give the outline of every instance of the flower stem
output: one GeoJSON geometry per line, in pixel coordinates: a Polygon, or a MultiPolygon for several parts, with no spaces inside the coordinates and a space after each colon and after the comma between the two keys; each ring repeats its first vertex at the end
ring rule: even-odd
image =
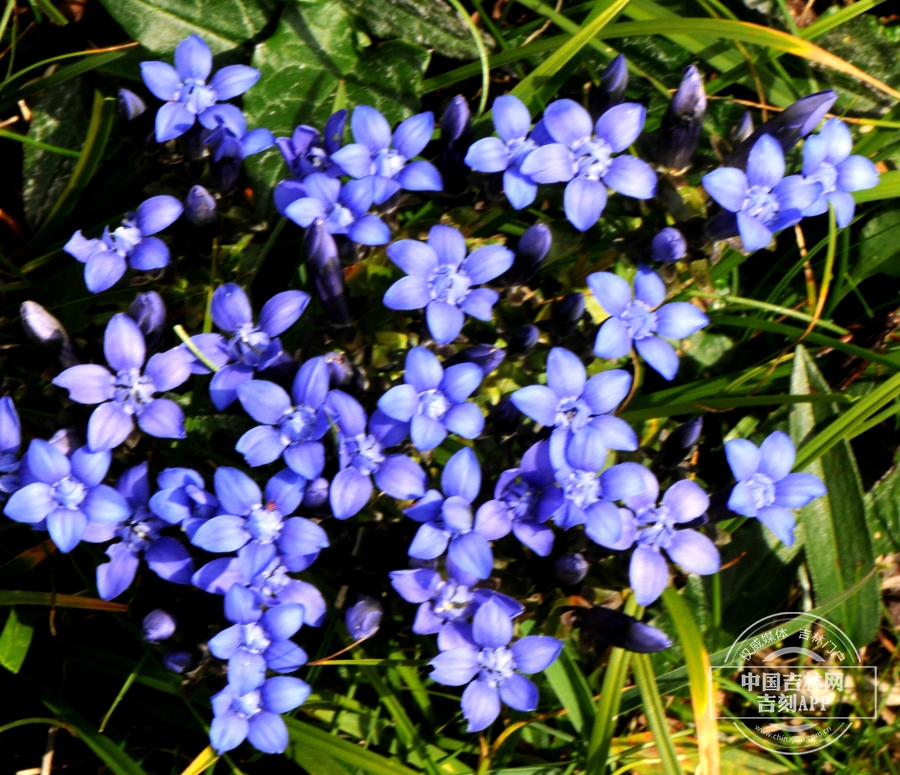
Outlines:
{"type": "Polygon", "coordinates": [[[181,340],[187,348],[197,359],[213,373],[217,372],[219,369],[193,342],[183,327],[180,324],[173,327],[176,334],[181,340]]]}

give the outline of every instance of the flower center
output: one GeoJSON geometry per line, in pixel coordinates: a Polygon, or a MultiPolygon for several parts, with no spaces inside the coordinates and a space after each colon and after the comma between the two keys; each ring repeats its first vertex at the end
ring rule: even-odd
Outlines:
{"type": "Polygon", "coordinates": [[[560,400],[557,409],[556,425],[562,427],[570,427],[572,431],[577,431],[584,427],[590,419],[591,415],[591,411],[586,402],[579,397],[570,397],[560,400]]]}
{"type": "Polygon", "coordinates": [[[393,149],[384,149],[377,153],[373,162],[374,171],[377,175],[388,178],[392,178],[402,170],[405,165],[406,161],[405,157],[393,149]]]}
{"type": "Polygon", "coordinates": [[[335,203],[330,206],[326,213],[326,219],[330,233],[339,234],[346,233],[349,227],[355,221],[355,217],[351,210],[339,203],[335,203]]]}
{"type": "Polygon", "coordinates": [[[271,341],[268,335],[252,324],[247,324],[240,327],[235,333],[228,346],[229,353],[232,359],[239,361],[248,367],[255,368],[259,365],[265,352],[270,345],[271,341]]]}
{"type": "Polygon", "coordinates": [[[440,420],[446,413],[450,407],[450,403],[440,390],[434,389],[419,393],[418,400],[417,413],[424,415],[435,420],[440,420]]]}
{"type": "Polygon", "coordinates": [[[87,489],[84,484],[70,475],[66,477],[56,484],[53,491],[53,497],[59,503],[61,507],[71,510],[77,510],[84,500],[87,494],[87,489]]]}
{"type": "Polygon", "coordinates": [[[481,678],[488,681],[493,685],[513,674],[515,667],[515,661],[511,650],[505,646],[495,649],[483,649],[479,654],[479,662],[482,668],[481,678]]]}
{"type": "Polygon", "coordinates": [[[751,492],[755,508],[760,509],[772,505],[775,499],[775,484],[769,477],[762,473],[757,472],[746,482],[751,492]]]}
{"type": "Polygon", "coordinates": [[[194,114],[199,114],[216,103],[217,96],[215,90],[205,84],[205,82],[199,79],[190,78],[185,80],[184,84],[178,93],[176,101],[182,103],[194,114]]]}
{"type": "Polygon", "coordinates": [[[151,378],[141,374],[139,369],[134,368],[117,372],[114,390],[114,400],[122,406],[128,414],[140,414],[144,407],[152,402],[155,387],[151,378]]]}
{"type": "Polygon", "coordinates": [[[458,271],[454,266],[446,265],[439,267],[429,282],[432,299],[445,301],[453,305],[457,304],[466,296],[471,286],[471,280],[465,272],[458,271]]]}
{"type": "Polygon", "coordinates": [[[266,650],[270,644],[271,640],[262,626],[257,623],[242,624],[242,637],[245,648],[252,653],[260,653],[266,650]]]}
{"type": "Polygon", "coordinates": [[[540,147],[533,140],[526,138],[517,138],[508,143],[508,147],[510,155],[510,168],[518,169],[530,153],[540,147]]]}
{"type": "Polygon", "coordinates": [[[525,481],[519,481],[514,483],[504,491],[502,498],[512,515],[513,519],[521,521],[533,519],[535,510],[537,504],[536,493],[525,481]]]}
{"type": "Polygon", "coordinates": [[[232,709],[240,718],[248,718],[261,711],[261,695],[258,690],[254,690],[244,695],[235,696],[232,702],[232,709]]]}
{"type": "Polygon", "coordinates": [[[625,309],[620,318],[633,339],[642,339],[654,333],[658,325],[657,316],[648,305],[639,300],[633,300],[625,309]]]}
{"type": "Polygon", "coordinates": [[[831,164],[823,161],[811,176],[806,177],[808,181],[821,183],[823,189],[823,193],[830,193],[837,190],[837,182],[838,176],[836,168],[831,164]]]}
{"type": "Polygon", "coordinates": [[[581,470],[574,470],[569,476],[569,480],[564,487],[564,495],[578,507],[583,508],[599,500],[601,495],[600,480],[595,473],[581,470]]]}
{"type": "Polygon", "coordinates": [[[610,167],[612,150],[606,142],[598,138],[594,138],[585,142],[574,149],[577,156],[577,174],[594,180],[598,180],[605,176],[610,167]]]}
{"type": "Polygon", "coordinates": [[[140,231],[132,220],[126,218],[121,225],[111,233],[110,238],[114,249],[121,255],[126,257],[130,256],[135,247],[142,241],[143,237],[140,231]]]}
{"type": "Polygon", "coordinates": [[[752,186],[748,191],[745,199],[742,205],[741,210],[750,216],[756,218],[764,223],[768,223],[779,211],[778,201],[768,188],[761,186],[752,186]]]}
{"type": "Polygon", "coordinates": [[[369,475],[375,472],[384,460],[384,456],[379,443],[373,436],[361,434],[360,435],[343,439],[343,452],[348,464],[364,475],[369,475]]]}
{"type": "Polygon", "coordinates": [[[472,600],[473,594],[470,588],[451,579],[441,584],[434,598],[432,608],[435,614],[447,621],[451,621],[466,615],[472,600]]]}
{"type": "Polygon", "coordinates": [[[282,440],[288,443],[302,442],[314,440],[317,421],[317,414],[315,410],[305,406],[300,406],[285,415],[279,424],[282,440]]]}
{"type": "Polygon", "coordinates": [[[247,530],[257,542],[265,544],[276,540],[280,534],[283,524],[283,517],[280,511],[271,503],[264,506],[255,506],[247,518],[247,530]]]}
{"type": "Polygon", "coordinates": [[[674,516],[667,507],[662,505],[658,507],[652,507],[641,510],[636,513],[637,520],[643,527],[638,531],[637,541],[640,545],[655,549],[666,548],[674,532],[675,521],[674,516]]]}
{"type": "Polygon", "coordinates": [[[135,554],[146,548],[146,545],[158,538],[160,525],[159,521],[145,513],[145,519],[136,519],[121,527],[117,531],[118,536],[135,554]]]}

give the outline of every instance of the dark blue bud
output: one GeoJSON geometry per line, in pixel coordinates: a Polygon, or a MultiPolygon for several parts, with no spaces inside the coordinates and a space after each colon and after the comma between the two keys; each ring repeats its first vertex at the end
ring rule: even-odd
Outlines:
{"type": "Polygon", "coordinates": [[[325,226],[324,221],[317,219],[307,228],[304,241],[307,266],[317,294],[323,306],[333,321],[339,325],[348,325],[351,321],[342,264],[339,259],[338,249],[334,239],[325,226]]]}
{"type": "Polygon", "coordinates": [[[540,333],[540,329],[536,326],[532,324],[526,324],[519,328],[510,338],[508,344],[508,350],[516,352],[527,353],[531,351],[539,341],[540,333]]]}
{"type": "Polygon", "coordinates": [[[218,160],[210,159],[210,176],[216,190],[223,194],[227,194],[233,190],[237,182],[241,169],[243,159],[239,156],[234,156],[226,155],[218,160]]]}
{"type": "Polygon", "coordinates": [[[344,352],[334,351],[325,354],[324,356],[329,372],[329,379],[332,387],[339,387],[346,384],[352,379],[354,372],[353,367],[348,357],[344,352]]]}
{"type": "Polygon", "coordinates": [[[653,239],[651,245],[651,252],[653,260],[660,262],[676,262],[684,258],[687,252],[687,243],[681,232],[673,227],[665,227],[653,239]]]}
{"type": "Polygon", "coordinates": [[[460,94],[450,100],[445,109],[440,122],[442,143],[449,144],[456,142],[471,130],[471,111],[465,98],[460,94]]]}
{"type": "Polygon", "coordinates": [[[355,642],[369,638],[378,631],[383,613],[383,608],[380,602],[373,598],[362,595],[356,603],[346,611],[345,621],[347,628],[355,642]]]}
{"type": "Polygon", "coordinates": [[[465,98],[458,94],[447,105],[440,121],[441,130],[439,166],[444,184],[443,191],[456,196],[466,190],[469,171],[463,161],[473,141],[473,134],[471,124],[471,111],[465,98]]]}
{"type": "Polygon", "coordinates": [[[129,307],[127,313],[137,324],[146,339],[149,346],[153,346],[158,340],[166,321],[166,311],[165,304],[160,294],[155,291],[148,291],[137,296],[129,307]]]}
{"type": "Polygon", "coordinates": [[[608,110],[624,101],[624,97],[628,82],[628,74],[627,63],[624,55],[619,54],[611,61],[606,70],[597,89],[592,90],[591,101],[591,113],[595,121],[608,110]]]}
{"type": "Polygon", "coordinates": [[[552,234],[548,226],[542,223],[538,223],[529,227],[522,235],[515,249],[515,257],[513,265],[502,280],[511,285],[520,285],[528,282],[535,276],[549,252],[552,245],[552,234]]]}
{"type": "Polygon", "coordinates": [[[599,639],[614,646],[638,653],[655,653],[671,646],[671,640],[663,631],[642,623],[636,619],[620,611],[598,606],[593,606],[587,609],[577,609],[576,620],[580,625],[583,634],[599,639]]]}
{"type": "Polygon", "coordinates": [[[323,132],[323,144],[324,148],[329,155],[337,151],[341,146],[348,113],[347,109],[341,109],[332,114],[326,122],[323,132]]]}
{"type": "Polygon", "coordinates": [[[182,649],[171,649],[166,651],[163,657],[163,663],[166,669],[172,672],[179,674],[183,673],[191,668],[194,661],[193,655],[189,651],[182,649]]]}
{"type": "Polygon", "coordinates": [[[702,132],[707,100],[702,76],[695,66],[691,65],[686,69],[682,80],[662,120],[657,137],[656,159],[659,164],[668,169],[679,171],[688,167],[697,148],[702,132]]]}
{"type": "Polygon", "coordinates": [[[52,347],[59,346],[69,340],[68,334],[60,321],[35,301],[24,301],[20,307],[20,313],[26,334],[39,344],[52,347]]]}
{"type": "Polygon", "coordinates": [[[663,442],[654,462],[654,469],[658,471],[669,471],[675,468],[684,460],[690,456],[702,433],[703,421],[701,416],[676,427],[663,442]]]}
{"type": "Polygon", "coordinates": [[[193,160],[199,160],[203,158],[206,152],[206,147],[207,141],[211,134],[210,130],[204,128],[200,123],[195,124],[185,133],[178,139],[182,146],[186,157],[193,160]]]}
{"type": "Polygon", "coordinates": [[[752,135],[754,130],[754,124],[752,115],[749,111],[745,111],[741,119],[732,131],[732,138],[736,143],[740,143],[744,141],[752,135]]]}
{"type": "Polygon", "coordinates": [[[749,153],[758,138],[763,134],[768,134],[777,140],[786,154],[797,142],[815,129],[837,100],[837,93],[832,90],[826,90],[801,98],[783,111],[764,123],[740,144],[725,160],[725,165],[745,169],[749,153]]]}
{"type": "Polygon", "coordinates": [[[570,586],[580,583],[587,574],[589,567],[589,563],[581,553],[567,553],[558,558],[554,564],[554,570],[557,577],[563,585],[570,586]]]}
{"type": "Polygon", "coordinates": [[[204,186],[196,185],[190,189],[185,200],[185,215],[189,222],[198,227],[204,226],[214,223],[217,218],[217,203],[215,198],[204,186]]]}
{"type": "Polygon", "coordinates": [[[506,355],[505,350],[486,344],[477,344],[454,355],[445,362],[444,366],[451,366],[460,363],[474,363],[482,369],[484,376],[488,375],[500,366],[506,355]]]}
{"type": "Polygon", "coordinates": [[[583,317],[585,310],[585,303],[583,295],[579,291],[568,295],[553,304],[551,310],[551,320],[558,325],[565,326],[571,326],[577,323],[583,317]]]}
{"type": "Polygon", "coordinates": [[[146,111],[147,107],[143,99],[133,92],[125,88],[121,88],[118,93],[117,103],[120,113],[126,120],[130,121],[140,116],[146,111]]]}
{"type": "Polygon", "coordinates": [[[329,491],[329,481],[322,477],[320,477],[307,484],[303,499],[303,506],[312,509],[318,509],[325,505],[328,499],[329,491]]]}
{"type": "Polygon", "coordinates": [[[515,431],[519,424],[522,415],[509,398],[503,398],[492,408],[491,413],[492,419],[496,428],[503,433],[511,433],[515,431]]]}
{"type": "Polygon", "coordinates": [[[170,614],[160,609],[155,609],[144,617],[142,625],[145,640],[154,643],[166,640],[172,636],[176,629],[176,621],[170,614]]]}

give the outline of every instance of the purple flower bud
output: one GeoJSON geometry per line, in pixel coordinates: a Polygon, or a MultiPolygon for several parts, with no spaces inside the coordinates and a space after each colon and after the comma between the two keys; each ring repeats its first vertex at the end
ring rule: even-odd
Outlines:
{"type": "Polygon", "coordinates": [[[163,663],[166,669],[177,674],[181,674],[190,669],[194,661],[193,655],[189,651],[182,649],[170,649],[163,655],[163,663]]]}
{"type": "Polygon", "coordinates": [[[585,310],[585,303],[583,295],[579,291],[568,295],[553,304],[551,310],[551,320],[557,325],[566,328],[573,327],[583,317],[585,310]]]}
{"type": "Polygon", "coordinates": [[[56,318],[37,302],[31,301],[24,301],[20,307],[20,313],[26,334],[39,344],[47,346],[60,346],[69,340],[68,334],[62,324],[56,318]]]}
{"type": "Polygon", "coordinates": [[[145,640],[152,643],[160,642],[166,640],[172,636],[176,629],[176,621],[170,614],[160,609],[155,609],[144,617],[142,625],[145,640]]]}
{"type": "Polygon", "coordinates": [[[691,455],[694,447],[697,443],[702,432],[703,423],[702,416],[679,425],[672,431],[662,444],[659,452],[654,463],[654,470],[663,472],[673,470],[684,460],[691,455]]]}
{"type": "Polygon", "coordinates": [[[591,98],[591,115],[595,121],[608,110],[624,101],[624,95],[628,81],[628,72],[627,65],[624,55],[618,54],[610,63],[601,79],[600,86],[592,91],[591,98]]]}
{"type": "Polygon", "coordinates": [[[786,154],[799,140],[812,132],[832,107],[837,99],[837,94],[832,90],[825,90],[802,98],[763,124],[740,144],[724,161],[724,165],[745,169],[750,151],[761,135],[768,134],[778,142],[786,154]]]}
{"type": "MultiPolygon", "coordinates": [[[[215,189],[224,194],[231,192],[236,185],[243,161],[242,156],[225,153],[218,160],[210,159],[210,173],[215,189]]],[[[230,137],[239,149],[241,144],[236,140],[230,137]]]]}
{"type": "Polygon", "coordinates": [[[589,563],[581,553],[567,553],[558,558],[554,564],[554,570],[557,577],[561,583],[567,586],[571,586],[579,583],[583,580],[587,573],[589,568],[589,563]]]}
{"type": "Polygon", "coordinates": [[[351,322],[343,271],[338,255],[338,249],[334,239],[327,229],[323,220],[317,219],[307,228],[304,240],[307,265],[317,294],[325,309],[333,321],[339,325],[347,325],[351,322]]]}
{"type": "Polygon", "coordinates": [[[511,285],[521,285],[531,280],[540,268],[552,245],[552,235],[548,226],[542,223],[538,223],[529,227],[521,236],[515,250],[515,259],[512,267],[502,280],[511,285]]]}
{"type": "Polygon", "coordinates": [[[328,367],[330,383],[332,387],[339,387],[348,383],[352,378],[354,373],[353,368],[347,356],[343,352],[333,351],[335,352],[326,353],[324,357],[328,367]]]}
{"type": "Polygon", "coordinates": [[[749,111],[745,111],[741,119],[732,131],[732,137],[735,143],[741,143],[751,136],[754,130],[754,124],[752,115],[749,111]]]}
{"type": "Polygon", "coordinates": [[[707,102],[702,76],[695,66],[691,65],[686,69],[682,80],[662,120],[657,139],[656,159],[659,164],[669,169],[679,171],[688,167],[695,152],[702,133],[703,123],[707,102]]]}
{"type": "Polygon", "coordinates": [[[459,352],[447,360],[444,365],[447,367],[461,363],[473,363],[479,366],[485,377],[497,369],[507,355],[504,349],[485,344],[477,344],[459,352]]]}
{"type": "Polygon", "coordinates": [[[135,93],[125,88],[121,88],[118,93],[118,97],[117,102],[120,113],[126,120],[130,121],[142,115],[147,109],[145,102],[135,93]]]}
{"type": "Polygon", "coordinates": [[[536,326],[532,324],[526,324],[519,328],[509,339],[508,348],[511,351],[526,353],[530,352],[538,342],[540,334],[540,329],[536,326]]]}
{"type": "Polygon", "coordinates": [[[190,190],[185,200],[185,214],[189,222],[199,227],[215,223],[217,216],[217,205],[216,200],[210,192],[202,186],[196,184],[190,190]]]}
{"type": "Polygon", "coordinates": [[[364,640],[375,634],[379,628],[383,612],[383,608],[380,602],[373,598],[362,595],[356,603],[346,611],[345,621],[347,628],[354,641],[364,640]]]}
{"type": "Polygon", "coordinates": [[[511,433],[515,431],[519,424],[521,418],[521,414],[510,398],[503,398],[492,408],[491,413],[492,419],[495,427],[503,433],[511,433]]]}
{"type": "Polygon", "coordinates": [[[651,245],[651,254],[654,261],[669,263],[680,261],[687,253],[687,243],[681,232],[673,227],[665,227],[653,239],[651,245]]]}
{"type": "Polygon", "coordinates": [[[442,142],[448,144],[454,143],[460,140],[467,132],[471,132],[471,111],[465,98],[461,95],[457,95],[448,102],[440,122],[442,142]]]}
{"type": "Polygon", "coordinates": [[[129,307],[127,313],[131,319],[135,321],[146,339],[148,346],[152,347],[159,338],[166,320],[166,310],[164,302],[160,294],[155,291],[149,291],[138,295],[129,307]]]}
{"type": "Polygon", "coordinates": [[[671,639],[663,632],[619,611],[599,606],[593,606],[587,609],[576,609],[576,619],[584,634],[601,640],[614,646],[638,653],[655,653],[671,646],[671,639]]]}
{"type": "Polygon", "coordinates": [[[323,477],[319,477],[308,484],[303,499],[302,506],[312,509],[318,509],[325,505],[328,499],[329,491],[329,481],[323,477]]]}
{"type": "Polygon", "coordinates": [[[439,165],[444,184],[444,191],[453,194],[459,194],[465,190],[467,183],[468,168],[462,163],[473,141],[473,135],[471,125],[471,113],[466,99],[458,94],[448,104],[441,118],[441,152],[439,165]]]}

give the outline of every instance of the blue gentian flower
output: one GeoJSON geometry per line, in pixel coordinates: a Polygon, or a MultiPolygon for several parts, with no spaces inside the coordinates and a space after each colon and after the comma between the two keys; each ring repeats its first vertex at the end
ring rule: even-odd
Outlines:
{"type": "MultiPolygon", "coordinates": [[[[148,477],[148,464],[144,462],[125,471],[118,479],[116,489],[126,501],[131,511],[130,519],[116,525],[110,525],[111,536],[120,539],[105,550],[111,561],[97,566],[97,588],[101,599],[111,600],[123,593],[131,584],[138,569],[140,556],[143,555],[149,568],[162,579],[177,584],[189,584],[194,570],[192,558],[186,548],[176,538],[160,535],[160,531],[168,525],[149,510],[150,487],[148,477]]],[[[100,542],[107,537],[94,534],[90,542],[100,542]]]]}
{"type": "Polygon", "coordinates": [[[645,362],[667,380],[675,379],[680,361],[674,348],[660,337],[679,340],[691,335],[708,324],[709,319],[698,307],[686,302],[674,302],[662,305],[665,298],[665,286],[659,275],[644,265],[640,265],[634,280],[634,299],[628,282],[616,275],[608,272],[593,273],[587,277],[587,282],[595,297],[610,316],[599,328],[594,347],[594,354],[600,358],[615,359],[628,355],[633,345],[645,362]]]}
{"type": "Polygon", "coordinates": [[[219,514],[200,525],[191,538],[193,544],[212,553],[226,553],[237,551],[242,574],[249,579],[262,572],[278,554],[284,567],[292,571],[306,570],[317,557],[321,549],[329,545],[327,535],[319,525],[303,517],[288,518],[299,506],[303,496],[304,480],[286,468],[268,480],[264,496],[254,481],[237,469],[223,466],[216,470],[214,478],[216,495],[219,502],[219,514]]]}
{"type": "Polygon", "coordinates": [[[542,440],[529,448],[522,457],[519,468],[504,471],[497,480],[494,492],[494,499],[487,502],[478,509],[475,519],[475,529],[490,540],[498,540],[512,531],[518,540],[538,555],[544,557],[552,550],[554,539],[553,529],[545,523],[552,517],[553,513],[546,503],[542,503],[543,492],[554,483],[554,471],[550,460],[548,442],[542,440]]]}
{"type": "Polygon", "coordinates": [[[667,584],[669,576],[667,564],[661,553],[663,551],[686,572],[707,575],[717,572],[720,566],[719,552],[711,540],[697,530],[680,528],[680,524],[688,523],[702,516],[709,508],[709,496],[692,480],[679,480],[667,490],[658,506],[659,484],[651,472],[644,467],[645,490],[641,494],[625,498],[625,505],[633,510],[638,528],[635,538],[636,547],[630,562],[629,577],[639,605],[648,606],[661,595],[667,584]]]}
{"type": "Polygon", "coordinates": [[[230,684],[211,699],[214,716],[210,729],[210,744],[220,755],[235,748],[246,739],[258,750],[264,753],[282,753],[288,747],[288,732],[285,723],[279,714],[295,709],[305,702],[311,691],[309,685],[297,678],[286,676],[278,676],[268,679],[258,687],[242,695],[238,694],[230,684]]]}
{"type": "Polygon", "coordinates": [[[85,265],[85,285],[91,293],[99,293],[108,289],[121,279],[128,265],[138,271],[146,272],[164,268],[169,264],[170,256],[169,250],[165,243],[154,235],[171,225],[184,211],[180,201],[173,196],[162,195],[152,197],[141,204],[134,213],[127,213],[121,225],[111,232],[106,227],[101,238],[86,239],[78,229],[62,249],[85,265]]]}
{"type": "Polygon", "coordinates": [[[380,205],[400,190],[417,191],[442,191],[442,182],[439,171],[428,161],[409,161],[420,154],[431,139],[434,128],[434,114],[429,111],[414,116],[400,123],[392,135],[387,119],[376,109],[366,105],[359,105],[354,109],[351,119],[351,129],[355,142],[332,153],[331,158],[345,173],[358,180],[365,180],[370,187],[374,203],[380,205]]]}
{"type": "MultiPolygon", "coordinates": [[[[237,388],[243,383],[252,379],[255,372],[261,372],[288,359],[277,337],[297,321],[309,304],[309,295],[300,291],[283,291],[270,298],[261,310],[258,324],[254,324],[252,308],[244,290],[234,283],[226,283],[213,293],[210,310],[215,325],[232,337],[228,340],[217,334],[202,334],[192,337],[192,342],[219,368],[210,382],[210,396],[213,403],[221,412],[237,398],[237,388]]],[[[207,368],[195,360],[192,365],[193,373],[207,373],[207,368]]]]}
{"type": "Polygon", "coordinates": [[[386,244],[390,239],[390,229],[377,215],[368,213],[373,203],[372,187],[365,181],[350,181],[342,186],[338,179],[315,171],[302,180],[305,196],[294,201],[284,208],[284,214],[300,226],[307,227],[316,220],[322,220],[330,234],[346,234],[352,241],[371,246],[386,244]]]}
{"type": "Polygon", "coordinates": [[[843,229],[851,223],[855,210],[855,202],[850,192],[874,188],[878,183],[878,173],[873,162],[861,155],[851,155],[853,141],[849,128],[837,118],[828,120],[817,135],[806,138],[803,148],[803,163],[802,174],[806,180],[819,183],[821,187],[819,198],[804,210],[804,217],[826,213],[829,202],[834,207],[837,225],[843,229]]]}
{"type": "Polygon", "coordinates": [[[75,450],[70,459],[45,440],[34,439],[29,446],[26,457],[30,482],[12,494],[2,513],[14,521],[26,523],[39,530],[46,529],[61,552],[68,553],[81,541],[90,524],[112,525],[122,522],[131,515],[131,508],[123,496],[113,488],[101,483],[108,471],[111,459],[109,451],[91,452],[86,446],[75,450]]]}
{"type": "Polygon", "coordinates": [[[142,431],[149,435],[161,438],[185,438],[183,411],[176,402],[163,398],[156,398],[155,394],[171,390],[183,384],[190,375],[190,357],[187,351],[179,347],[152,356],[144,367],[146,352],[144,338],[137,324],[125,313],[117,313],[108,323],[104,337],[104,351],[107,362],[114,372],[100,365],[89,364],[77,365],[66,370],[53,380],[54,384],[68,390],[70,399],[81,404],[98,404],[88,423],[88,444],[91,450],[98,452],[112,449],[122,443],[133,430],[135,418],[142,431]]]}
{"type": "Polygon", "coordinates": [[[621,103],[602,114],[593,127],[590,115],[582,106],[570,99],[562,99],[548,105],[542,122],[553,141],[533,151],[522,163],[520,171],[538,183],[568,182],[564,194],[564,207],[567,218],[577,230],[585,231],[597,222],[605,207],[608,197],[607,188],[638,199],[650,199],[656,194],[656,175],[647,163],[631,155],[612,156],[624,151],[636,141],[642,130],[646,114],[645,107],[635,103],[621,103]]]}
{"type": "Polygon", "coordinates": [[[225,617],[234,624],[220,632],[208,641],[209,650],[215,657],[228,661],[228,683],[237,694],[245,694],[256,689],[264,682],[267,669],[280,673],[292,673],[307,662],[307,653],[289,639],[301,628],[304,618],[303,606],[296,603],[277,605],[263,612],[253,592],[236,583],[225,595],[225,617]]]}
{"type": "Polygon", "coordinates": [[[340,147],[348,112],[345,108],[332,114],[326,122],[323,133],[310,126],[302,125],[296,127],[291,138],[277,138],[275,142],[292,174],[301,180],[314,172],[321,172],[333,177],[339,177],[343,172],[330,158],[340,147]]]}
{"type": "Polygon", "coordinates": [[[769,135],[762,135],[755,143],[748,156],[746,172],[736,167],[720,167],[702,178],[703,185],[712,198],[728,212],[735,214],[737,228],[745,250],[751,252],[767,246],[775,233],[796,224],[802,219],[804,211],[815,203],[822,193],[822,184],[796,175],[785,177],[785,160],[781,145],[769,135]]]}
{"type": "Polygon", "coordinates": [[[610,467],[597,474],[606,463],[606,450],[592,434],[577,433],[567,441],[560,435],[549,439],[549,455],[558,487],[546,488],[539,507],[541,516],[549,510],[556,524],[565,530],[580,524],[585,524],[585,534],[594,542],[608,548],[618,548],[623,536],[623,519],[619,508],[612,502],[641,493],[644,489],[643,466],[628,461],[610,467]]]}
{"type": "Polygon", "coordinates": [[[392,285],[385,294],[384,305],[393,310],[412,310],[425,308],[428,329],[438,344],[449,344],[459,334],[464,323],[464,313],[483,321],[489,321],[492,316],[492,309],[499,297],[495,290],[473,287],[497,278],[509,269],[514,259],[513,252],[500,245],[491,245],[479,248],[468,255],[464,237],[458,230],[448,226],[436,225],[430,229],[427,243],[414,240],[402,240],[392,243],[387,249],[388,257],[408,275],[392,285]]]}
{"type": "Polygon", "coordinates": [[[367,596],[361,596],[359,600],[346,611],[345,618],[345,623],[349,633],[355,643],[369,638],[378,631],[384,611],[380,602],[374,598],[367,596]]]}
{"type": "Polygon", "coordinates": [[[792,545],[795,516],[792,510],[803,507],[813,500],[826,494],[828,489],[817,476],[806,473],[791,473],[796,455],[793,443],[785,433],[778,430],[766,438],[759,448],[748,439],[733,439],[726,442],[725,451],[731,470],[738,482],[733,489],[728,501],[728,509],[745,517],[756,517],[786,545],[792,545]]]}
{"type": "Polygon", "coordinates": [[[453,455],[444,466],[441,479],[441,491],[430,490],[418,501],[405,511],[406,515],[421,524],[408,550],[409,556],[420,560],[433,560],[447,552],[450,566],[463,572],[454,574],[464,582],[488,578],[493,565],[493,557],[488,539],[475,528],[472,504],[481,488],[481,470],[474,452],[467,446],[453,455]]]}
{"type": "Polygon", "coordinates": [[[665,263],[674,263],[684,258],[687,253],[687,243],[681,232],[673,227],[665,227],[655,235],[651,243],[651,254],[654,261],[665,263]]]}
{"type": "Polygon", "coordinates": [[[469,148],[464,161],[470,168],[483,173],[503,173],[504,190],[511,205],[517,210],[526,207],[534,201],[537,190],[537,183],[521,171],[522,164],[529,154],[540,146],[534,138],[528,136],[531,129],[531,117],[527,107],[520,99],[512,95],[504,95],[495,99],[492,106],[492,116],[495,129],[499,137],[488,137],[477,141],[469,148]]]}
{"type": "Polygon", "coordinates": [[[331,483],[329,495],[333,515],[338,519],[346,519],[358,513],[368,502],[373,490],[372,476],[380,490],[399,500],[418,498],[425,494],[426,475],[420,466],[407,456],[399,454],[385,455],[382,448],[399,442],[395,429],[375,422],[375,414],[367,434],[365,411],[355,399],[340,390],[331,390],[327,397],[326,407],[338,431],[338,447],[340,470],[331,483]]]}
{"type": "Polygon", "coordinates": [[[244,160],[273,146],[276,141],[271,131],[265,128],[258,128],[248,131],[243,113],[234,105],[218,105],[208,110],[204,121],[207,126],[213,127],[205,141],[211,150],[210,163],[210,170],[217,189],[223,192],[228,192],[234,187],[244,160]]]}
{"type": "Polygon", "coordinates": [[[241,384],[238,389],[238,396],[244,409],[253,419],[265,424],[249,430],[238,440],[235,450],[243,454],[248,465],[255,467],[273,462],[283,455],[286,465],[307,480],[314,480],[321,474],[325,464],[325,450],[320,440],[330,427],[324,407],[329,385],[328,365],[323,357],[316,357],[304,363],[295,376],[290,397],[280,386],[268,381],[252,380],[241,384]]]}
{"type": "Polygon", "coordinates": [[[524,613],[524,607],[511,597],[489,589],[475,589],[463,583],[451,575],[446,580],[436,571],[428,567],[390,572],[391,584],[405,601],[419,605],[412,630],[418,634],[439,634],[439,647],[443,650],[440,634],[448,627],[468,627],[466,619],[472,616],[477,608],[490,600],[494,600],[506,609],[510,618],[514,618],[524,613]]]}
{"type": "Polygon", "coordinates": [[[432,450],[441,444],[449,431],[467,439],[475,439],[484,428],[484,417],[477,405],[465,400],[479,387],[483,377],[483,370],[474,363],[460,363],[444,369],[436,356],[424,347],[414,347],[408,352],[405,363],[404,384],[391,388],[378,401],[379,410],[402,426],[403,435],[409,432],[415,447],[421,451],[432,450]]]}
{"type": "Polygon", "coordinates": [[[209,124],[210,110],[216,103],[241,95],[256,83],[260,76],[259,70],[243,65],[231,65],[218,70],[207,85],[207,80],[212,69],[212,54],[206,43],[195,35],[191,35],[176,46],[174,68],[165,62],[155,61],[141,63],[141,75],[149,90],[157,97],[167,103],[160,108],[156,116],[156,140],[161,143],[176,138],[188,131],[198,119],[208,129],[215,129],[215,123],[209,124]]]}
{"type": "Polygon", "coordinates": [[[547,358],[547,384],[527,386],[514,392],[510,398],[519,411],[545,427],[554,428],[554,434],[568,439],[571,434],[582,432],[595,435],[597,442],[610,449],[632,451],[637,449],[638,441],[630,425],[612,414],[629,393],[632,382],[631,374],[623,370],[609,370],[595,375],[588,380],[586,370],[580,359],[572,352],[560,347],[553,347],[547,358]]]}
{"type": "Polygon", "coordinates": [[[19,473],[19,452],[21,444],[21,425],[12,397],[5,396],[0,399],[0,499],[4,499],[17,490],[20,484],[19,473]]]}
{"type": "Polygon", "coordinates": [[[468,723],[467,732],[476,732],[487,728],[499,715],[501,702],[516,710],[530,712],[536,710],[538,702],[538,690],[534,683],[520,673],[530,674],[542,671],[555,661],[562,648],[562,642],[549,636],[527,636],[509,645],[513,635],[513,624],[506,610],[498,603],[491,600],[478,608],[474,616],[470,642],[466,644],[444,651],[431,661],[432,670],[430,677],[438,683],[451,686],[467,685],[462,696],[462,712],[468,723]]]}
{"type": "Polygon", "coordinates": [[[219,505],[215,495],[206,490],[203,478],[197,471],[185,468],[170,468],[162,471],[157,478],[158,491],[151,496],[148,505],[152,513],[169,525],[180,525],[190,538],[198,527],[216,514],[219,505]]]}

